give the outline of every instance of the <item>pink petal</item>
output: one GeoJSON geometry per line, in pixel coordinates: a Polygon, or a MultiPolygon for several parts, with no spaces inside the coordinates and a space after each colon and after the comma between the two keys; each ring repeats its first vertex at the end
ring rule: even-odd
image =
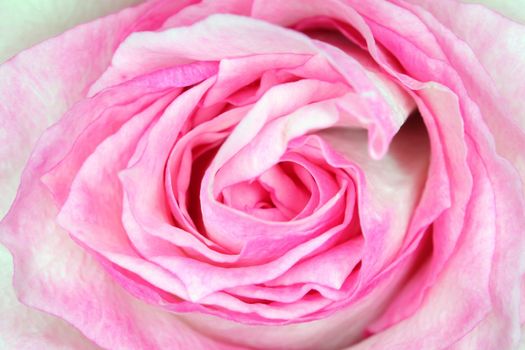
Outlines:
{"type": "Polygon", "coordinates": [[[341,348],[362,338],[366,325],[383,311],[385,306],[395,293],[400,284],[401,278],[406,271],[406,266],[387,279],[383,280],[371,293],[354,302],[351,306],[323,319],[288,325],[272,326],[248,325],[232,321],[225,320],[214,317],[189,314],[182,316],[186,321],[204,334],[208,334],[218,339],[228,340],[249,348],[260,349],[273,349],[278,348],[299,350],[304,348],[306,343],[314,349],[331,348],[341,348]]]}
{"type": "Polygon", "coordinates": [[[82,23],[88,22],[117,11],[128,6],[138,4],[139,0],[117,0],[110,2],[102,0],[96,0],[88,2],[72,2],[66,3],[52,0],[44,2],[3,2],[0,14],[0,62],[4,62],[19,52],[36,44],[60,34],[82,23]]]}
{"type": "Polygon", "coordinates": [[[2,292],[2,297],[0,300],[0,311],[3,316],[0,322],[0,347],[7,349],[18,349],[39,348],[44,347],[48,349],[68,349],[91,350],[99,349],[96,345],[83,336],[79,331],[69,324],[59,318],[26,306],[17,299],[12,283],[13,272],[12,265],[12,259],[8,251],[2,246],[0,246],[0,264],[2,268],[0,271],[0,289],[2,292]]]}
{"type": "MultiPolygon", "coordinates": [[[[484,76],[486,72],[490,75],[491,81],[485,79],[505,100],[504,104],[508,111],[507,117],[525,129],[525,116],[521,100],[525,93],[525,87],[520,82],[525,74],[525,64],[523,60],[523,53],[525,49],[525,30],[523,26],[480,5],[472,4],[465,4],[447,0],[439,4],[431,1],[417,1],[417,5],[421,6],[427,10],[459,39],[465,42],[472,51],[475,57],[486,71],[479,75],[484,76]],[[477,24],[483,22],[483,27],[477,24]]],[[[456,64],[466,64],[459,60],[459,54],[454,60],[456,64]]],[[[438,27],[431,26],[432,31],[438,27]]],[[[469,57],[466,61],[472,61],[469,57]]],[[[469,75],[473,73],[464,72],[469,75]]],[[[500,125],[499,129],[503,129],[500,125]]]]}
{"type": "MultiPolygon", "coordinates": [[[[121,290],[96,262],[77,246],[54,222],[57,211],[46,189],[38,182],[38,178],[53,168],[68,149],[61,149],[65,140],[73,140],[79,135],[55,129],[43,136],[28,165],[15,203],[1,225],[1,241],[13,252],[15,264],[15,286],[23,303],[63,318],[82,330],[87,337],[105,348],[159,348],[182,344],[187,347],[228,348],[196,334],[185,325],[170,316],[139,303],[121,290]]],[[[66,110],[82,97],[91,83],[106,67],[114,49],[131,28],[155,28],[167,13],[145,23],[138,23],[136,18],[155,4],[149,3],[140,7],[84,25],[21,54],[0,68],[1,80],[12,82],[0,92],[2,99],[12,101],[1,108],[2,123],[10,140],[2,142],[2,159],[11,159],[6,173],[2,172],[2,184],[9,184],[9,192],[4,191],[7,206],[15,192],[20,172],[36,139],[49,124],[59,119],[66,110]],[[39,64],[34,64],[34,57],[39,57],[39,64]],[[102,43],[94,49],[93,42],[102,43]],[[62,101],[59,105],[48,101],[62,101]],[[19,78],[31,77],[31,81],[19,78]],[[76,64],[68,63],[73,58],[76,64]]],[[[62,333],[63,325],[55,330],[52,321],[47,326],[46,316],[38,316],[43,323],[35,332],[42,331],[46,338],[37,334],[39,346],[44,346],[47,339],[57,346],[69,344],[75,348],[92,348],[74,332],[62,333]]],[[[8,327],[26,314],[3,313],[3,317],[8,327]]],[[[16,336],[16,330],[8,330],[9,334],[16,336]]],[[[28,321],[33,325],[40,321],[33,319],[28,321]]]]}
{"type": "Polygon", "coordinates": [[[469,203],[467,221],[455,253],[448,261],[438,280],[429,291],[416,313],[411,317],[397,323],[385,330],[370,337],[356,345],[354,349],[366,349],[390,344],[393,349],[421,349],[422,347],[435,348],[457,341],[477,323],[490,309],[490,298],[488,294],[489,274],[492,256],[494,249],[494,225],[496,219],[494,213],[494,203],[490,194],[492,189],[489,181],[482,169],[477,170],[479,175],[474,186],[473,198],[469,203]]]}
{"type": "Polygon", "coordinates": [[[0,213],[4,215],[15,195],[21,172],[37,139],[47,127],[56,121],[76,102],[83,97],[92,83],[107,67],[115,49],[126,36],[132,28],[154,29],[160,22],[137,22],[139,17],[145,12],[150,10],[153,4],[148,3],[141,6],[80,26],[21,53],[0,67],[0,81],[4,82],[0,88],[1,101],[10,101],[0,106],[1,122],[2,128],[7,131],[0,134],[0,156],[5,165],[0,170],[0,182],[6,185],[0,203],[0,213]],[[35,64],[35,57],[38,57],[38,64],[35,64]],[[59,101],[54,104],[48,101],[59,101]],[[94,41],[99,44],[93,46],[94,41]]]}
{"type": "Polygon", "coordinates": [[[211,15],[220,13],[249,16],[252,4],[250,0],[224,0],[220,1],[202,1],[186,7],[166,20],[162,28],[173,28],[190,25],[202,20],[211,15]]]}
{"type": "Polygon", "coordinates": [[[90,90],[91,95],[107,87],[138,76],[147,73],[171,66],[197,61],[212,61],[256,54],[292,53],[305,54],[315,52],[308,39],[292,31],[260,21],[245,17],[222,14],[216,14],[208,17],[204,20],[187,27],[181,27],[165,30],[161,32],[136,32],[129,36],[113,56],[111,66],[90,90]],[[277,36],[281,40],[273,40],[277,36]],[[248,31],[250,36],[244,35],[248,31]],[[201,45],[194,45],[197,41],[201,45]]]}

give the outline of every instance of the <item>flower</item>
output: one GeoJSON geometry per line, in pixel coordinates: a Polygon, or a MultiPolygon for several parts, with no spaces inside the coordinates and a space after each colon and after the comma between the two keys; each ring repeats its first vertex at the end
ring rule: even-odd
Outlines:
{"type": "Polygon", "coordinates": [[[111,349],[221,348],[299,349],[378,348],[406,349],[467,348],[510,349],[519,344],[525,255],[523,174],[523,89],[515,75],[521,74],[524,28],[478,5],[424,1],[256,1],[234,0],[177,2],[157,0],[76,28],[25,52],[0,67],[4,145],[0,153],[6,161],[1,173],[10,193],[18,192],[0,227],[0,240],[14,256],[14,286],[21,303],[66,320],[84,335],[51,333],[47,346],[62,342],[75,348],[95,345],[111,349]],[[494,42],[495,27],[504,40],[494,42]]]}

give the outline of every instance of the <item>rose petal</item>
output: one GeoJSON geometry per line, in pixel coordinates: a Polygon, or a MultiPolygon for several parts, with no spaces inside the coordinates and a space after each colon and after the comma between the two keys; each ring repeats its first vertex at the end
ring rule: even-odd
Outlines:
{"type": "MultiPolygon", "coordinates": [[[[417,5],[421,6],[431,13],[449,30],[466,43],[490,76],[492,81],[486,80],[489,84],[493,83],[495,88],[505,99],[505,104],[509,112],[506,116],[525,129],[525,114],[521,101],[525,93],[525,87],[520,82],[525,75],[525,64],[523,60],[523,53],[525,49],[525,30],[523,26],[493,12],[483,6],[471,4],[471,5],[447,0],[439,4],[431,1],[417,1],[417,5]],[[482,27],[473,23],[483,23],[482,27]]],[[[494,8],[500,6],[505,2],[493,2],[494,8]]],[[[507,12],[507,15],[518,15],[519,11],[507,12]]],[[[497,129],[506,129],[500,125],[497,129]]]]}
{"type": "MultiPolygon", "coordinates": [[[[523,91],[518,90],[514,95],[505,93],[509,90],[503,90],[503,104],[498,91],[494,87],[490,77],[468,44],[459,40],[457,36],[434,18],[431,14],[419,7],[404,3],[401,7],[406,7],[406,11],[415,15],[427,27],[425,31],[432,34],[444,55],[443,59],[439,60],[421,50],[420,45],[425,40],[422,34],[409,36],[400,26],[398,31],[387,30],[396,24],[395,20],[382,22],[381,26],[376,25],[376,40],[395,52],[398,59],[413,78],[423,81],[433,81],[441,83],[454,91],[460,99],[462,110],[466,113],[482,114],[484,122],[488,125],[495,140],[498,153],[510,160],[525,179],[525,159],[522,152],[516,151],[525,148],[525,135],[522,129],[517,127],[513,114],[514,102],[506,102],[507,99],[516,100],[523,91]]],[[[509,59],[513,58],[515,54],[509,54],[509,59]]],[[[376,11],[374,6],[370,11],[376,11]]],[[[515,120],[524,119],[519,117],[515,120]]]]}
{"type": "Polygon", "coordinates": [[[43,40],[57,35],[77,25],[97,18],[131,5],[137,4],[140,0],[118,0],[110,2],[98,0],[88,2],[74,1],[65,2],[52,0],[39,1],[7,2],[1,2],[0,7],[0,62],[3,62],[11,56],[43,40]]]}
{"type": "MultiPolygon", "coordinates": [[[[413,50],[421,51],[412,43],[402,44],[391,31],[376,36],[384,45],[397,52],[396,56],[412,76],[422,80],[430,80],[441,82],[452,89],[459,96],[460,108],[465,124],[465,131],[475,142],[495,190],[497,215],[496,252],[491,278],[502,279],[490,287],[491,299],[494,304],[494,312],[504,326],[501,330],[487,334],[487,342],[494,342],[504,347],[513,347],[519,336],[519,284],[525,269],[521,266],[509,273],[503,273],[499,259],[511,261],[520,259],[520,252],[525,251],[523,236],[519,234],[523,219],[523,203],[519,196],[523,191],[523,187],[518,178],[517,168],[523,179],[524,167],[523,154],[517,150],[522,149],[525,138],[521,129],[514,126],[504,103],[500,105],[497,92],[492,87],[490,80],[469,46],[459,40],[447,29],[420,8],[406,5],[427,27],[443,50],[447,61],[443,62],[426,57],[420,61],[415,60],[413,50]],[[502,210],[503,202],[515,204],[502,210]],[[512,165],[498,155],[503,156],[512,161],[512,165]],[[497,176],[504,176],[506,180],[499,180],[497,176]],[[490,129],[491,133],[485,128],[485,122],[490,129]],[[496,142],[494,146],[491,135],[496,142]],[[499,155],[494,153],[495,147],[499,155]],[[490,339],[491,335],[498,339],[490,339]]],[[[408,40],[421,40],[419,35],[408,40]]],[[[383,25],[389,26],[389,21],[384,21],[383,25]]]]}
{"type": "MultiPolygon", "coordinates": [[[[170,278],[157,267],[141,258],[135,251],[132,245],[133,236],[128,237],[121,222],[122,204],[120,199],[124,196],[118,177],[119,171],[126,168],[141,138],[154,136],[154,132],[144,134],[148,126],[159,114],[168,115],[176,115],[181,124],[184,120],[182,116],[191,112],[210,84],[209,80],[190,90],[173,101],[170,95],[156,101],[154,105],[135,116],[117,132],[104,140],[86,160],[76,176],[67,200],[63,205],[57,219],[61,226],[67,229],[75,238],[116,264],[126,268],[134,267],[141,269],[133,271],[142,276],[147,274],[151,270],[146,279],[163,281],[159,276],[170,280],[172,293],[183,296],[185,293],[181,284],[174,277],[170,278]],[[171,102],[170,107],[165,106],[171,102]]],[[[162,182],[157,185],[162,187],[162,182]]],[[[174,131],[171,127],[168,131],[174,131]]]]}
{"type": "Polygon", "coordinates": [[[363,243],[360,238],[355,240],[350,240],[325,252],[306,260],[304,260],[274,280],[264,283],[267,285],[283,285],[283,286],[301,283],[315,283],[335,289],[340,289],[347,277],[360,260],[362,255],[363,243]],[[344,265],[340,263],[344,261],[344,265]]]}
{"type": "Polygon", "coordinates": [[[0,93],[1,99],[11,103],[0,105],[0,121],[2,128],[0,135],[0,158],[4,160],[0,169],[0,182],[6,185],[0,203],[0,217],[5,214],[15,195],[19,182],[21,172],[37,139],[47,127],[56,121],[76,102],[83,97],[91,85],[107,67],[116,48],[132,29],[152,30],[158,27],[165,18],[183,6],[182,0],[177,6],[156,2],[150,2],[77,27],[57,37],[44,42],[20,54],[0,67],[0,93]],[[150,19],[139,19],[146,11],[151,15],[150,19]],[[34,63],[37,56],[39,64],[34,63]]]}
{"type": "MultiPolygon", "coordinates": [[[[394,349],[419,349],[423,347],[434,348],[450,345],[457,341],[482,319],[490,309],[490,298],[487,288],[489,281],[491,258],[494,251],[495,221],[492,187],[486,173],[482,168],[473,170],[479,175],[475,178],[473,194],[469,204],[468,213],[466,223],[454,255],[449,259],[438,280],[429,291],[422,304],[414,315],[393,325],[389,328],[370,337],[356,345],[354,349],[367,349],[371,347],[379,347],[387,343],[394,349]],[[428,323],[429,318],[434,321],[428,323]]],[[[473,165],[479,167],[479,160],[475,160],[478,164],[473,165]]]]}
{"type": "Polygon", "coordinates": [[[294,53],[299,54],[306,54],[315,52],[308,39],[292,31],[260,21],[245,17],[223,14],[217,14],[208,17],[202,21],[187,27],[180,27],[158,32],[149,32],[145,31],[133,33],[118,49],[112,59],[112,65],[93,86],[90,91],[90,96],[104,88],[155,70],[196,61],[212,61],[256,54],[294,53]],[[277,36],[281,40],[273,40],[277,36]],[[194,45],[195,41],[202,45],[194,45]],[[248,31],[250,36],[244,35],[248,31]]]}
{"type": "Polygon", "coordinates": [[[466,163],[466,146],[463,139],[463,129],[457,101],[454,95],[431,86],[427,86],[420,90],[420,96],[414,96],[417,102],[428,131],[432,151],[429,173],[421,199],[412,217],[409,230],[403,244],[405,248],[402,254],[398,259],[402,260],[405,255],[414,253],[414,249],[422,250],[417,245],[423,245],[422,239],[427,235],[431,234],[432,244],[427,254],[427,259],[420,262],[420,267],[390,307],[389,311],[370,329],[379,330],[413,313],[418,307],[428,288],[430,288],[456,246],[456,242],[461,232],[466,204],[470,195],[471,187],[471,175],[466,163]],[[450,118],[440,118],[436,117],[446,113],[450,118]],[[436,196],[437,190],[442,195],[436,196]],[[458,169],[452,172],[448,169],[458,169]]]}
{"type": "Polygon", "coordinates": [[[14,254],[15,268],[15,286],[23,303],[61,317],[80,329],[92,341],[104,348],[163,348],[177,346],[188,348],[230,349],[234,347],[218,343],[195,332],[185,324],[174,316],[138,301],[128,293],[122,290],[100,265],[80,247],[73,243],[66,233],[55,225],[53,221],[56,209],[46,190],[42,186],[30,185],[26,188],[28,195],[18,199],[17,204],[22,204],[29,199],[31,206],[26,205],[23,211],[15,211],[3,225],[3,233],[9,233],[12,241],[15,236],[24,244],[9,242],[9,246],[14,254]],[[28,242],[30,247],[37,247],[33,250],[28,249],[28,242]],[[40,227],[35,232],[34,227],[40,227]]]}
{"type": "MultiPolygon", "coordinates": [[[[136,302],[120,290],[99,266],[70,240],[53,222],[56,215],[54,204],[44,187],[38,184],[38,178],[53,167],[62,152],[58,152],[58,157],[41,156],[43,149],[52,149],[49,137],[44,136],[26,171],[16,202],[1,226],[1,239],[14,254],[15,266],[15,286],[23,303],[62,317],[81,329],[90,339],[107,348],[164,347],[187,343],[181,347],[221,347],[199,335],[193,335],[192,331],[175,319],[136,302]],[[145,326],[142,321],[150,325],[158,322],[158,326],[145,326]],[[158,332],[165,325],[169,330],[158,332]],[[56,258],[56,252],[60,252],[60,258],[56,258]]],[[[13,102],[0,108],[4,129],[10,131],[1,137],[9,137],[9,141],[2,142],[2,159],[12,159],[11,163],[2,170],[2,183],[6,184],[8,176],[12,176],[11,192],[3,192],[7,206],[15,191],[20,171],[36,139],[48,125],[62,116],[63,112],[81,97],[91,82],[106,66],[114,48],[128,31],[131,25],[137,26],[137,17],[153,5],[149,4],[85,25],[23,53],[0,68],[1,81],[11,81],[1,92],[2,98],[13,102]],[[35,80],[20,80],[20,70],[35,80]],[[93,49],[92,42],[104,43],[97,50],[93,49]],[[69,64],[71,52],[75,53],[75,64],[69,64]],[[34,65],[34,57],[39,57],[41,64],[34,65]],[[59,104],[50,104],[49,101],[64,101],[59,104]]],[[[164,15],[157,14],[156,21],[150,20],[138,27],[153,29],[169,13],[161,11],[164,15]]],[[[15,322],[15,314],[4,314],[4,321],[15,322]]],[[[54,130],[54,134],[60,145],[62,136],[54,130]]],[[[81,347],[82,343],[76,343],[75,348],[81,347]]]]}
{"type": "Polygon", "coordinates": [[[68,349],[91,350],[100,349],[86,338],[76,329],[61,319],[26,306],[17,300],[12,284],[13,262],[10,254],[4,247],[0,245],[0,265],[2,268],[0,271],[0,289],[2,292],[2,297],[0,300],[0,311],[3,316],[0,322],[0,347],[7,349],[16,349],[44,347],[48,349],[68,349]]]}
{"type": "Polygon", "coordinates": [[[219,339],[232,341],[248,348],[261,349],[288,349],[299,350],[304,349],[306,343],[313,349],[331,348],[338,349],[362,339],[366,325],[383,311],[385,306],[395,293],[401,283],[403,275],[411,265],[407,264],[376,286],[371,293],[357,300],[348,308],[319,320],[312,320],[308,322],[288,325],[272,326],[249,325],[208,316],[189,314],[182,316],[189,323],[205,334],[209,334],[219,339]]]}
{"type": "Polygon", "coordinates": [[[167,19],[162,28],[172,28],[190,25],[202,20],[211,15],[221,13],[245,16],[249,16],[252,4],[251,1],[239,0],[223,0],[219,1],[202,1],[194,5],[188,6],[178,13],[167,19]]]}
{"type": "MultiPolygon", "coordinates": [[[[230,349],[234,347],[218,343],[192,331],[189,327],[172,315],[142,303],[128,293],[123,291],[94,258],[72,241],[70,236],[56,225],[57,208],[45,186],[36,180],[53,167],[56,160],[47,153],[51,144],[60,145],[61,135],[56,129],[51,129],[42,136],[23,175],[22,186],[16,201],[6,218],[2,222],[2,241],[11,251],[14,257],[15,271],[15,287],[23,303],[61,317],[80,329],[90,339],[104,348],[164,348],[178,344],[184,348],[230,349]]],[[[154,270],[150,277],[154,279],[159,275],[154,270]]],[[[165,274],[160,280],[167,281],[165,274]]],[[[136,123],[142,121],[137,117],[136,123]]],[[[84,219],[92,217],[87,214],[84,219]]],[[[156,291],[149,291],[150,295],[156,291]]]]}
{"type": "Polygon", "coordinates": [[[422,130],[422,126],[416,123],[403,128],[393,141],[387,154],[381,160],[373,160],[366,150],[367,144],[366,132],[349,129],[335,128],[322,131],[318,134],[347,159],[354,164],[354,168],[359,173],[357,186],[359,193],[358,197],[359,201],[358,208],[361,228],[365,239],[365,255],[363,259],[363,273],[373,275],[383,269],[398,254],[403,243],[415,209],[418,203],[426,177],[428,166],[429,147],[426,133],[422,130]],[[393,207],[392,203],[403,203],[393,207]]]}

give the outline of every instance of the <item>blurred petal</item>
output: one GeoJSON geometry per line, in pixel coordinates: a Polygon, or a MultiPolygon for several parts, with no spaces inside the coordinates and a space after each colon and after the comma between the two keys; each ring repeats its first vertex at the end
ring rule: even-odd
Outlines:
{"type": "Polygon", "coordinates": [[[18,301],[15,294],[12,283],[12,259],[10,254],[4,247],[0,245],[0,312],[3,316],[0,320],[0,348],[5,349],[35,349],[37,348],[71,350],[95,350],[100,348],[87,339],[76,329],[61,319],[37,310],[26,306],[18,301]]]}
{"type": "Polygon", "coordinates": [[[74,0],[28,0],[24,1],[0,1],[0,63],[4,61],[18,52],[41,41],[61,33],[81,23],[87,22],[110,13],[131,5],[137,4],[143,0],[115,0],[111,1],[99,0],[84,1],[74,0]]]}
{"type": "Polygon", "coordinates": [[[525,23],[525,8],[522,2],[514,0],[460,0],[466,3],[480,4],[500,13],[501,14],[523,24],[525,23]]]}

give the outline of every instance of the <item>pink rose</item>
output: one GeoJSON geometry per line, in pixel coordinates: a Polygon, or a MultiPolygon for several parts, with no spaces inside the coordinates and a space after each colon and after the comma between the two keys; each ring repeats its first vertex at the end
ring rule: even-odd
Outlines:
{"type": "Polygon", "coordinates": [[[8,348],[143,349],[516,349],[525,319],[525,233],[524,160],[525,28],[479,5],[469,5],[454,1],[262,0],[174,1],[154,0],[76,28],[23,52],[0,67],[1,179],[9,208],[0,226],[0,240],[14,257],[14,290],[23,307],[9,293],[1,305],[0,344],[8,348]]]}

